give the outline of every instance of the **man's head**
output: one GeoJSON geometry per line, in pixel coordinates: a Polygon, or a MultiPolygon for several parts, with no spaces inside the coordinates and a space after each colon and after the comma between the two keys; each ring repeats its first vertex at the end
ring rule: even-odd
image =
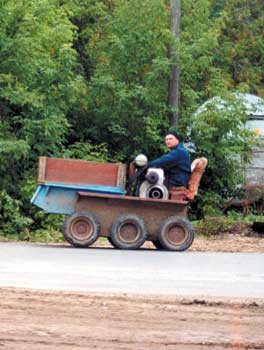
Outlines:
{"type": "Polygon", "coordinates": [[[177,146],[178,145],[180,141],[180,137],[178,133],[176,131],[172,130],[173,131],[168,131],[165,136],[165,143],[168,148],[172,148],[177,146]]]}

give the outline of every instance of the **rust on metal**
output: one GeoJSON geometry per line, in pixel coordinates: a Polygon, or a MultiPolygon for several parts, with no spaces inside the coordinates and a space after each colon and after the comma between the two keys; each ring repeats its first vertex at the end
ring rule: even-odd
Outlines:
{"type": "Polygon", "coordinates": [[[187,217],[187,213],[188,201],[176,201],[168,200],[150,199],[128,196],[106,195],[82,192],[78,192],[78,196],[76,204],[76,211],[81,212],[89,211],[95,214],[101,224],[101,236],[109,236],[111,226],[118,216],[126,214],[133,214],[137,215],[143,219],[146,225],[148,233],[148,239],[155,239],[161,224],[164,220],[171,216],[175,216],[187,217]]]}
{"type": "Polygon", "coordinates": [[[127,221],[129,222],[125,222],[118,227],[118,234],[122,241],[128,243],[132,243],[136,241],[140,238],[141,231],[140,229],[135,223],[131,222],[127,221]]]}
{"type": "Polygon", "coordinates": [[[94,228],[92,222],[86,219],[88,218],[81,216],[76,218],[73,220],[70,226],[70,230],[72,231],[74,237],[80,240],[82,240],[89,239],[92,234],[93,234],[94,230],[94,228]]]}
{"type": "Polygon", "coordinates": [[[170,243],[174,245],[177,244],[177,245],[181,244],[185,241],[187,236],[188,236],[188,232],[185,228],[180,225],[175,223],[176,224],[172,224],[167,227],[166,232],[167,239],[170,243]]]}

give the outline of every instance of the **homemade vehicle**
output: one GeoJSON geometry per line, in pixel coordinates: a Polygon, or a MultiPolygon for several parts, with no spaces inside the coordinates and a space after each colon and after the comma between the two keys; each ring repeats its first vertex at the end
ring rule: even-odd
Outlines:
{"type": "Polygon", "coordinates": [[[130,165],[115,163],[103,163],[80,160],[40,157],[38,167],[38,181],[39,185],[31,201],[35,205],[51,213],[67,214],[62,230],[65,239],[75,247],[87,247],[94,243],[100,235],[106,237],[114,247],[122,249],[137,249],[147,240],[152,241],[157,248],[178,251],[183,251],[190,247],[194,238],[194,230],[191,223],[187,217],[188,205],[197,193],[201,177],[207,163],[206,158],[201,158],[193,162],[191,176],[188,189],[180,190],[170,194],[164,183],[163,169],[147,169],[147,158],[143,155],[139,155],[130,165]]]}

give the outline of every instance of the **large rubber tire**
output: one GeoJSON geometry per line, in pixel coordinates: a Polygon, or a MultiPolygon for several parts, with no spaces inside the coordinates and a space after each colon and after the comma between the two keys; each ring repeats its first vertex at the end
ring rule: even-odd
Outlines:
{"type": "Polygon", "coordinates": [[[117,218],[112,225],[111,230],[111,234],[110,238],[112,242],[113,246],[122,249],[138,249],[145,241],[147,237],[147,232],[145,224],[142,218],[136,215],[132,214],[125,214],[127,215],[122,215],[117,218]]]}
{"type": "Polygon", "coordinates": [[[70,216],[65,220],[62,231],[65,238],[69,243],[76,247],[88,247],[96,241],[99,236],[100,232],[100,225],[95,215],[89,212],[76,212],[70,216]]]}
{"type": "Polygon", "coordinates": [[[255,232],[256,232],[260,234],[264,234],[264,222],[260,222],[256,221],[254,223],[253,221],[252,228],[255,232]]]}
{"type": "Polygon", "coordinates": [[[107,238],[110,244],[115,248],[119,248],[117,247],[116,247],[110,236],[107,237],[107,238]]]}
{"type": "Polygon", "coordinates": [[[190,221],[182,217],[174,216],[168,218],[161,224],[160,229],[158,233],[158,239],[164,249],[176,251],[183,251],[187,249],[192,245],[194,238],[195,231],[190,221]]]}
{"type": "Polygon", "coordinates": [[[155,247],[160,250],[161,249],[163,249],[163,247],[159,240],[153,240],[152,242],[155,247]]]}

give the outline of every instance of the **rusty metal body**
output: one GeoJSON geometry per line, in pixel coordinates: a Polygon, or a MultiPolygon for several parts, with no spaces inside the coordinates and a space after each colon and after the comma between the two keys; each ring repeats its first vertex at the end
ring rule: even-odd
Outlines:
{"type": "Polygon", "coordinates": [[[161,224],[165,219],[171,216],[178,216],[186,218],[187,214],[188,202],[184,201],[161,200],[155,199],[149,199],[127,196],[93,194],[84,192],[78,192],[78,197],[76,203],[76,212],[82,212],[89,211],[95,214],[101,224],[101,236],[110,237],[110,229],[112,224],[117,217],[123,214],[130,214],[132,213],[142,217],[147,227],[148,236],[147,239],[151,240],[155,239],[161,224]]]}

